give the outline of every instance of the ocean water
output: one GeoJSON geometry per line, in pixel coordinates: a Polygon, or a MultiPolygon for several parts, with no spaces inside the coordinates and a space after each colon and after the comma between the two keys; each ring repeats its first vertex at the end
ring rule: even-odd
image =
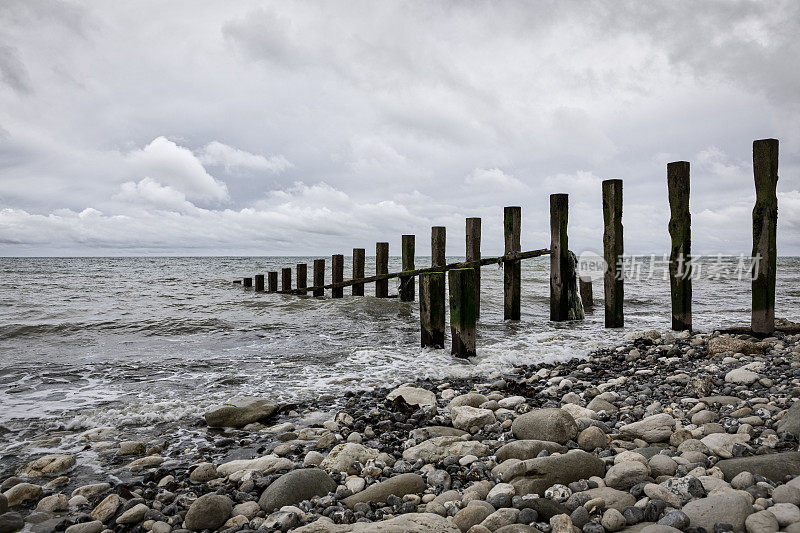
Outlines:
{"type": "MultiPolygon", "coordinates": [[[[520,364],[580,357],[595,347],[611,345],[631,330],[670,328],[669,286],[660,259],[638,258],[639,275],[625,280],[626,327],[622,330],[603,329],[602,280],[594,281],[595,309],[583,322],[551,323],[549,318],[548,256],[522,262],[522,321],[502,321],[502,271],[496,266],[484,266],[476,360],[454,360],[447,350],[420,350],[418,304],[373,298],[374,285],[366,286],[366,297],[352,297],[346,287],[344,299],[302,297],[252,292],[232,283],[233,279],[313,261],[314,257],[280,257],[157,258],[0,258],[0,449],[13,450],[15,445],[54,430],[73,431],[102,426],[142,428],[161,423],[190,424],[210,405],[238,394],[266,395],[285,401],[302,402],[303,398],[328,393],[337,396],[347,389],[397,384],[417,378],[486,374],[520,364]]],[[[749,323],[750,281],[735,277],[738,258],[708,259],[723,275],[706,273],[694,281],[694,325],[699,331],[749,323]]],[[[796,302],[800,292],[800,258],[779,258],[776,316],[797,320],[796,302]]],[[[390,271],[400,270],[400,258],[391,258],[390,271]]],[[[374,272],[374,259],[367,258],[367,276],[374,272]]],[[[429,265],[429,258],[417,258],[418,269],[429,265]]],[[[397,280],[390,280],[390,294],[397,293],[397,280]]]]}

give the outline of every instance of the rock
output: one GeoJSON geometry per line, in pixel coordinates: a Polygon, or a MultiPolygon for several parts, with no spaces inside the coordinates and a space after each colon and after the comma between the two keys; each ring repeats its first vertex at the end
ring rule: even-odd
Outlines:
{"type": "Polygon", "coordinates": [[[502,509],[498,509],[483,520],[480,525],[486,528],[490,531],[495,531],[500,528],[516,523],[518,517],[520,513],[520,509],[510,508],[504,508],[502,509]]]}
{"type": "Polygon", "coordinates": [[[103,523],[107,522],[117,511],[122,502],[121,497],[117,494],[110,494],[99,503],[90,514],[90,517],[94,520],[103,523]]]}
{"type": "Polygon", "coordinates": [[[549,523],[551,529],[551,533],[574,533],[574,527],[568,514],[561,514],[551,517],[549,523]]]}
{"type": "Polygon", "coordinates": [[[291,460],[273,455],[262,456],[262,457],[250,460],[236,460],[225,463],[217,467],[217,473],[221,476],[228,476],[237,472],[246,471],[256,471],[263,474],[267,474],[286,469],[292,469],[294,465],[291,460]]]}
{"type": "Polygon", "coordinates": [[[730,482],[738,473],[745,472],[760,475],[774,481],[780,481],[787,475],[800,475],[800,452],[783,452],[783,453],[759,455],[726,459],[719,461],[716,466],[722,471],[726,480],[730,482]]]}
{"type": "Polygon", "coordinates": [[[337,484],[324,470],[316,468],[294,470],[282,475],[264,490],[259,500],[260,507],[268,513],[287,505],[294,505],[313,496],[323,496],[335,491],[337,484]]]}
{"type": "Polygon", "coordinates": [[[18,471],[17,474],[28,477],[40,477],[44,475],[58,475],[66,472],[76,465],[76,460],[72,455],[56,454],[50,454],[42,457],[31,462],[26,466],[18,471]]]}
{"type": "Polygon", "coordinates": [[[745,529],[745,520],[752,512],[752,507],[747,498],[739,494],[727,493],[714,495],[688,502],[681,510],[690,518],[690,527],[704,527],[706,531],[713,532],[715,523],[726,523],[732,525],[736,533],[743,533],[745,529]]]}
{"type": "Polygon", "coordinates": [[[117,456],[134,455],[143,455],[146,451],[146,443],[139,441],[123,441],[119,443],[119,448],[116,453],[117,456]]]}
{"type": "Polygon", "coordinates": [[[319,466],[322,462],[324,460],[324,456],[320,452],[311,450],[307,453],[304,459],[303,463],[303,467],[319,466]]]}
{"type": "Polygon", "coordinates": [[[166,460],[162,457],[158,456],[147,456],[133,461],[124,467],[133,472],[137,472],[142,470],[146,468],[156,467],[163,463],[166,460]]]}
{"type": "Polygon", "coordinates": [[[746,355],[757,354],[763,354],[769,346],[769,343],[761,342],[756,342],[728,337],[716,337],[709,340],[708,347],[708,354],[713,355],[728,353],[741,353],[746,355]]]}
{"type": "Polygon", "coordinates": [[[796,506],[800,506],[800,488],[790,485],[780,485],[773,490],[772,496],[774,503],[790,503],[796,506]]]}
{"type": "Polygon", "coordinates": [[[615,532],[623,529],[626,525],[626,519],[619,510],[612,508],[605,510],[601,520],[601,525],[609,532],[615,532]]]}
{"type": "Polygon", "coordinates": [[[69,501],[65,494],[52,494],[54,495],[47,496],[41,499],[36,506],[37,511],[51,513],[65,511],[69,505],[69,501]]]}
{"type": "Polygon", "coordinates": [[[656,454],[649,460],[648,465],[650,468],[650,472],[652,477],[656,478],[663,475],[671,476],[675,475],[678,465],[672,458],[665,455],[656,454]]]}
{"type": "Polygon", "coordinates": [[[196,466],[189,476],[191,481],[198,483],[204,483],[220,477],[217,471],[217,467],[213,464],[208,462],[204,462],[196,466]]]}
{"type": "Polygon", "coordinates": [[[605,482],[608,487],[627,490],[633,486],[649,479],[650,472],[648,467],[640,462],[636,461],[625,461],[614,465],[608,471],[605,476],[605,482]]]}
{"type": "Polygon", "coordinates": [[[741,385],[751,385],[759,380],[759,374],[745,368],[739,368],[729,371],[725,376],[725,382],[741,385]]]}
{"type": "Polygon", "coordinates": [[[99,533],[104,530],[104,526],[102,522],[95,520],[95,521],[80,523],[69,526],[65,531],[65,533],[99,533]]]}
{"type": "Polygon", "coordinates": [[[732,451],[735,445],[740,444],[745,444],[750,440],[750,436],[746,434],[713,433],[702,438],[701,442],[706,445],[713,454],[723,458],[729,458],[733,457],[732,451]]]}
{"type": "Polygon", "coordinates": [[[223,495],[213,494],[207,494],[200,497],[192,503],[185,517],[184,524],[184,528],[196,531],[200,531],[205,529],[214,530],[218,528],[225,523],[231,514],[233,506],[233,503],[229,497],[223,495]]]}
{"type": "Polygon", "coordinates": [[[9,506],[8,505],[8,501],[5,495],[1,493],[0,494],[0,514],[3,514],[7,512],[9,506]]]}
{"type": "Polygon", "coordinates": [[[25,522],[20,514],[13,512],[6,512],[1,514],[0,515],[0,533],[11,533],[19,531],[25,526],[25,522]]]}
{"type": "Polygon", "coordinates": [[[783,528],[793,523],[800,522],[800,509],[795,504],[789,503],[777,503],[767,509],[768,511],[773,514],[781,528],[783,528]]]}
{"type": "Polygon", "coordinates": [[[604,501],[607,508],[614,508],[621,511],[626,507],[632,506],[636,503],[636,499],[631,494],[627,492],[608,487],[598,487],[584,492],[592,499],[601,499],[604,501]]]}
{"type": "Polygon", "coordinates": [[[675,426],[675,421],[671,415],[665,413],[661,413],[647,417],[637,422],[625,425],[620,428],[619,432],[622,437],[633,439],[641,439],[649,443],[665,442],[669,441],[675,426]]]}
{"type": "Polygon", "coordinates": [[[683,511],[677,510],[668,512],[658,521],[658,525],[667,526],[682,531],[689,527],[690,523],[690,519],[683,511]]]}
{"type": "Polygon", "coordinates": [[[327,470],[343,471],[347,471],[351,463],[357,461],[363,464],[370,460],[377,458],[379,451],[356,443],[349,443],[339,444],[333,447],[326,458],[320,463],[320,467],[327,470]]]}
{"type": "Polygon", "coordinates": [[[603,476],[605,472],[605,466],[602,460],[578,449],[565,454],[531,459],[516,464],[502,473],[502,481],[509,482],[515,487],[518,495],[533,493],[543,495],[545,490],[551,486],[557,484],[569,485],[569,483],[594,476],[603,476]]]}
{"type": "Polygon", "coordinates": [[[452,456],[462,457],[466,455],[474,455],[478,457],[483,457],[488,455],[490,451],[489,447],[477,441],[465,441],[460,437],[434,437],[408,449],[403,452],[403,459],[410,461],[422,460],[428,463],[434,463],[443,460],[445,457],[452,456]]]}
{"type": "Polygon", "coordinates": [[[564,410],[556,408],[546,408],[528,412],[515,419],[512,425],[512,433],[519,439],[536,439],[547,440],[563,444],[576,437],[578,432],[574,418],[564,410]]]}
{"type": "Polygon", "coordinates": [[[587,406],[587,408],[593,411],[598,412],[603,411],[612,412],[616,412],[620,409],[613,404],[599,397],[596,397],[591,400],[587,406]]]}
{"type": "Polygon", "coordinates": [[[776,429],[779,434],[786,432],[791,434],[796,437],[800,437],[800,401],[795,401],[792,405],[786,412],[781,420],[777,424],[776,429]]]}
{"type": "Polygon", "coordinates": [[[747,517],[745,523],[747,533],[774,533],[779,531],[780,527],[777,520],[771,512],[767,510],[763,510],[752,514],[747,517]]]}
{"type": "Polygon", "coordinates": [[[310,524],[301,527],[294,530],[295,533],[460,533],[459,528],[448,519],[431,513],[408,513],[388,520],[372,523],[359,523],[348,525],[335,524],[327,518],[321,518],[310,524]]]}
{"type": "Polygon", "coordinates": [[[512,458],[522,460],[532,459],[537,457],[541,451],[545,450],[550,453],[566,453],[567,447],[554,442],[531,439],[513,441],[499,448],[495,454],[499,462],[512,458]]]}
{"type": "Polygon", "coordinates": [[[242,427],[248,424],[261,421],[272,415],[278,408],[278,406],[266,398],[246,397],[234,398],[228,403],[215,407],[204,415],[206,422],[209,427],[242,427]]]}
{"type": "Polygon", "coordinates": [[[432,392],[421,388],[406,386],[401,386],[388,394],[386,399],[392,401],[401,396],[405,402],[413,406],[436,406],[436,395],[432,392]]]}
{"type": "Polygon", "coordinates": [[[141,522],[144,518],[145,514],[150,510],[145,504],[138,504],[124,512],[117,518],[116,523],[119,524],[135,524],[141,522]]]}
{"type": "Polygon", "coordinates": [[[452,421],[454,427],[464,430],[468,430],[473,427],[477,427],[482,428],[486,425],[495,423],[496,419],[494,414],[491,410],[472,407],[467,405],[454,407],[451,409],[452,421]]]}
{"type": "Polygon", "coordinates": [[[454,397],[448,404],[448,409],[452,410],[455,407],[467,405],[476,408],[489,400],[484,395],[472,392],[454,397]]]}
{"type": "Polygon", "coordinates": [[[366,502],[385,502],[389,495],[393,494],[401,498],[407,494],[414,494],[423,492],[428,486],[420,475],[411,473],[398,475],[376,484],[371,485],[362,491],[344,499],[343,503],[352,509],[357,503],[366,502]]]}
{"type": "Polygon", "coordinates": [[[452,518],[452,522],[458,527],[461,532],[466,532],[473,526],[480,524],[484,520],[493,513],[491,506],[472,505],[468,505],[456,513],[452,518]]]}
{"type": "Polygon", "coordinates": [[[42,488],[41,486],[29,483],[18,483],[6,491],[4,495],[7,500],[8,507],[14,507],[26,501],[38,498],[42,492],[42,488]]]}
{"type": "Polygon", "coordinates": [[[581,448],[586,451],[591,451],[599,447],[605,446],[608,442],[608,438],[601,428],[594,426],[590,426],[578,435],[578,443],[581,448]]]}
{"type": "Polygon", "coordinates": [[[94,484],[86,485],[77,488],[71,493],[71,497],[79,496],[83,496],[87,498],[90,498],[97,495],[107,491],[111,489],[111,485],[108,483],[98,483],[94,484]]]}
{"type": "Polygon", "coordinates": [[[258,503],[254,501],[248,501],[234,506],[232,510],[232,516],[237,516],[241,515],[251,519],[258,514],[261,509],[258,503]]]}

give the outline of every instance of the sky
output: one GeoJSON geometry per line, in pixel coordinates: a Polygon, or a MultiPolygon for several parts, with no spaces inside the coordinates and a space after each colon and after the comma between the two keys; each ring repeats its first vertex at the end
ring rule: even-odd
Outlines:
{"type": "Polygon", "coordinates": [[[375,241],[389,241],[392,255],[399,254],[401,234],[417,234],[417,255],[429,255],[430,226],[448,226],[448,255],[463,255],[465,217],[483,217],[483,255],[503,253],[502,207],[522,206],[522,248],[528,250],[549,247],[549,194],[569,193],[569,244],[576,253],[602,250],[601,181],[614,178],[624,180],[623,226],[626,254],[669,252],[666,163],[690,160],[693,251],[697,254],[747,254],[751,251],[753,202],[752,141],[768,137],[780,140],[778,255],[800,254],[800,1],[515,2],[367,1],[124,1],[3,0],[0,6],[0,255],[323,255],[363,247],[372,255],[375,241]]]}

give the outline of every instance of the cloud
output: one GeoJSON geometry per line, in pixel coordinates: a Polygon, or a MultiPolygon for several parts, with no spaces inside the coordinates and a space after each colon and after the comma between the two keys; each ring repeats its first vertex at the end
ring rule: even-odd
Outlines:
{"type": "Polygon", "coordinates": [[[255,154],[233,147],[217,141],[212,141],[198,151],[197,156],[200,162],[207,165],[215,165],[224,166],[227,172],[234,169],[257,170],[268,171],[274,173],[280,173],[294,166],[282,155],[278,155],[267,157],[259,154],[255,154]]]}
{"type": "Polygon", "coordinates": [[[483,168],[477,168],[465,178],[465,182],[469,185],[479,187],[486,190],[488,192],[499,188],[509,192],[517,191],[525,191],[530,190],[526,185],[516,178],[503,172],[498,168],[485,169],[483,168]]]}
{"type": "Polygon", "coordinates": [[[0,44],[0,77],[4,83],[20,94],[26,94],[32,91],[30,79],[26,68],[20,58],[17,50],[9,46],[0,44]]]}

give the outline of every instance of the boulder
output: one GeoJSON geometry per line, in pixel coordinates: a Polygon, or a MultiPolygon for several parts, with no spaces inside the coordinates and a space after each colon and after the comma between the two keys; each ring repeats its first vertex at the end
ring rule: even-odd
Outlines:
{"type": "Polygon", "coordinates": [[[463,533],[467,532],[472,527],[479,524],[493,513],[493,510],[491,506],[477,505],[468,505],[460,510],[452,517],[452,521],[459,529],[463,533]]]}
{"type": "Polygon", "coordinates": [[[607,486],[616,489],[627,490],[636,485],[649,479],[649,467],[638,461],[624,461],[612,466],[605,475],[605,482],[607,486]]]}
{"type": "Polygon", "coordinates": [[[688,502],[681,510],[690,518],[690,527],[702,527],[709,531],[714,531],[714,524],[719,523],[731,524],[736,533],[743,533],[745,529],[745,521],[752,512],[752,506],[745,496],[733,493],[724,493],[710,496],[688,502]]]}
{"type": "Polygon", "coordinates": [[[473,392],[471,393],[464,394],[454,397],[449,403],[447,408],[451,410],[455,407],[464,406],[478,407],[489,400],[484,395],[473,392]]]}
{"type": "Polygon", "coordinates": [[[406,386],[402,386],[390,392],[385,399],[393,401],[400,396],[407,404],[414,406],[436,406],[436,395],[432,392],[421,388],[406,386]]]}
{"type": "Polygon", "coordinates": [[[248,424],[261,421],[269,417],[278,409],[278,405],[266,398],[248,397],[239,397],[231,399],[228,403],[220,405],[205,413],[204,417],[208,426],[213,427],[242,427],[248,424]]]}
{"type": "Polygon", "coordinates": [[[99,533],[105,529],[103,523],[97,520],[93,520],[95,521],[79,523],[68,527],[65,531],[65,533],[99,533]]]}
{"type": "Polygon", "coordinates": [[[391,519],[373,523],[337,524],[326,518],[321,518],[310,524],[294,529],[295,533],[431,533],[457,533],[461,531],[450,520],[432,513],[408,513],[391,519]]]}
{"type": "Polygon", "coordinates": [[[362,491],[346,498],[341,501],[351,509],[358,503],[365,502],[385,502],[389,495],[393,494],[401,498],[407,494],[414,494],[423,492],[428,486],[420,475],[411,473],[397,475],[379,483],[371,485],[362,491]]]}
{"type": "Polygon", "coordinates": [[[486,425],[495,423],[496,419],[494,414],[491,410],[472,407],[467,405],[454,407],[451,410],[452,422],[454,427],[464,430],[468,430],[473,427],[477,427],[482,428],[486,425]]]}
{"type": "Polygon", "coordinates": [[[746,444],[750,439],[749,434],[741,434],[713,433],[702,438],[701,441],[713,454],[725,459],[733,457],[733,449],[736,444],[746,444]]]}
{"type": "Polygon", "coordinates": [[[760,379],[757,373],[745,368],[739,368],[729,371],[725,376],[725,382],[740,385],[751,385],[760,379]]]}
{"type": "Polygon", "coordinates": [[[513,441],[499,448],[496,453],[497,460],[501,462],[511,458],[523,460],[536,458],[541,451],[545,450],[550,453],[567,453],[567,447],[554,442],[531,439],[513,441]]]}
{"type": "Polygon", "coordinates": [[[327,457],[321,462],[320,467],[327,470],[346,471],[353,462],[357,461],[363,464],[372,459],[376,459],[380,451],[355,443],[346,443],[336,445],[329,453],[327,457]]]}
{"type": "Polygon", "coordinates": [[[796,401],[787,411],[777,425],[776,429],[779,434],[781,433],[788,432],[796,437],[800,436],[800,401],[796,401]]]}
{"type": "Polygon", "coordinates": [[[770,510],[763,510],[752,514],[747,517],[745,523],[746,529],[748,533],[776,533],[780,530],[780,526],[775,516],[771,512],[770,510]]]}
{"type": "Polygon", "coordinates": [[[590,454],[580,450],[574,450],[566,454],[550,456],[526,460],[512,465],[501,473],[502,482],[510,482],[515,488],[518,495],[522,495],[534,493],[542,496],[545,490],[555,484],[562,484],[567,485],[572,482],[587,479],[592,476],[605,476],[605,463],[600,459],[590,454]]]}
{"type": "Polygon", "coordinates": [[[225,463],[217,467],[217,474],[224,477],[242,471],[257,471],[263,474],[267,474],[286,469],[292,469],[294,465],[291,460],[273,455],[267,455],[259,458],[248,460],[236,460],[225,463]]]}
{"type": "Polygon", "coordinates": [[[118,494],[114,493],[104,498],[93,510],[90,515],[91,518],[102,523],[106,522],[115,514],[122,503],[122,499],[118,494]]]}
{"type": "Polygon", "coordinates": [[[415,461],[421,459],[428,463],[434,463],[443,460],[445,457],[452,456],[462,457],[466,455],[473,455],[477,457],[487,456],[490,451],[489,447],[477,441],[466,441],[459,437],[435,437],[403,451],[403,459],[410,461],[415,461]]]}
{"type": "Polygon", "coordinates": [[[290,471],[277,479],[264,490],[259,500],[259,504],[262,509],[269,513],[286,505],[293,505],[316,496],[323,496],[336,490],[337,484],[324,470],[317,468],[308,468],[290,471]]]}
{"type": "Polygon", "coordinates": [[[31,462],[17,472],[20,475],[28,477],[40,477],[46,475],[57,475],[66,472],[76,465],[76,460],[72,455],[56,454],[50,454],[42,457],[31,462]]]}
{"type": "Polygon", "coordinates": [[[26,501],[38,498],[42,493],[42,488],[41,486],[29,483],[18,483],[6,491],[4,495],[7,500],[8,507],[14,507],[26,501]]]}
{"type": "Polygon", "coordinates": [[[757,342],[729,337],[717,337],[710,339],[708,345],[708,354],[713,355],[726,353],[730,354],[737,353],[741,353],[746,355],[757,354],[763,354],[769,347],[769,343],[765,342],[757,342]]]}
{"type": "Polygon", "coordinates": [[[782,452],[784,453],[769,454],[735,458],[721,460],[716,465],[723,473],[726,481],[730,482],[735,476],[742,472],[747,472],[760,475],[774,481],[782,481],[786,475],[800,475],[800,452],[782,452]]]}
{"type": "Polygon", "coordinates": [[[0,513],[0,533],[9,533],[22,530],[25,525],[25,522],[20,514],[14,512],[0,513]]]}
{"type": "Polygon", "coordinates": [[[636,499],[630,493],[609,487],[598,487],[584,492],[587,494],[593,499],[599,498],[603,500],[607,508],[612,508],[622,511],[625,507],[632,506],[636,503],[636,499]]]}
{"type": "Polygon", "coordinates": [[[233,503],[229,497],[223,495],[213,494],[207,494],[200,497],[192,503],[185,517],[184,523],[184,527],[193,531],[210,530],[215,530],[224,524],[230,516],[233,507],[233,503]]]}
{"type": "Polygon", "coordinates": [[[550,441],[563,444],[576,437],[578,432],[574,418],[564,410],[556,408],[546,408],[528,412],[515,419],[512,425],[512,433],[519,439],[537,439],[550,441]]]}
{"type": "Polygon", "coordinates": [[[669,441],[675,427],[675,421],[671,415],[665,413],[661,413],[647,417],[641,420],[621,427],[619,433],[623,438],[636,439],[641,439],[649,443],[665,442],[669,441]]]}

